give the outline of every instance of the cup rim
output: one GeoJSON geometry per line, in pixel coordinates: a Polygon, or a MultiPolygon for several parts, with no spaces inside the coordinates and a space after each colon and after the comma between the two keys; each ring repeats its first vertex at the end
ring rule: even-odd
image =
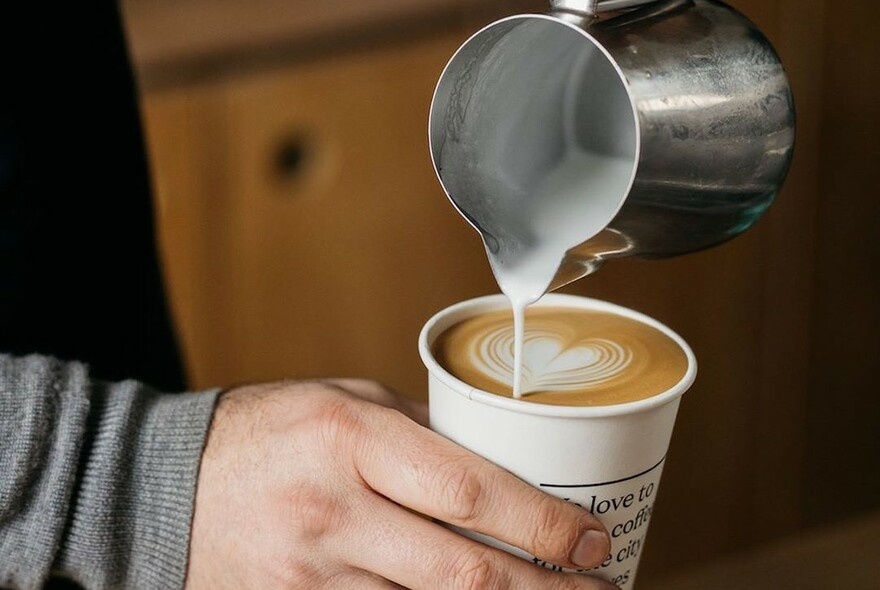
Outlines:
{"type": "Polygon", "coordinates": [[[683,338],[666,325],[640,312],[606,301],[574,295],[551,293],[541,298],[534,306],[539,307],[555,306],[580,308],[614,313],[640,322],[659,330],[676,342],[684,352],[688,361],[688,367],[683,377],[672,387],[661,393],[645,399],[617,404],[597,406],[563,406],[544,404],[505,397],[468,385],[444,369],[436,360],[431,351],[431,346],[438,335],[459,321],[478,314],[502,309],[511,306],[506,296],[499,294],[480,297],[457,303],[438,312],[428,320],[420,332],[418,344],[420,356],[429,373],[456,393],[476,402],[515,412],[552,417],[578,418],[619,416],[644,412],[664,405],[682,396],[693,384],[697,371],[697,362],[693,351],[683,338]]]}

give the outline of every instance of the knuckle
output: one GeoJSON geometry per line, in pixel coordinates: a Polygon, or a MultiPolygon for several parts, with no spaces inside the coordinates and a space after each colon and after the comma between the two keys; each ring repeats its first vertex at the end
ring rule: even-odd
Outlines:
{"type": "Polygon", "coordinates": [[[368,395],[370,399],[376,403],[387,406],[393,404],[396,400],[395,394],[387,387],[382,383],[378,381],[369,379],[361,379],[358,382],[362,390],[368,395]]]}
{"type": "Polygon", "coordinates": [[[559,501],[549,496],[541,498],[533,509],[534,517],[530,527],[531,531],[528,540],[531,544],[531,550],[538,556],[545,559],[568,561],[570,551],[574,548],[580,532],[576,520],[566,515],[559,505],[559,501]]]}
{"type": "MultiPolygon", "coordinates": [[[[320,582],[309,586],[301,586],[312,590],[336,590],[344,588],[354,588],[353,583],[356,579],[348,571],[338,571],[325,574],[320,582]]],[[[302,587],[297,585],[297,588],[302,587]]]]}
{"type": "Polygon", "coordinates": [[[271,583],[273,587],[282,588],[312,588],[319,582],[320,576],[315,567],[300,559],[289,559],[284,562],[281,570],[271,583]]]}
{"type": "Polygon", "coordinates": [[[504,588],[502,576],[491,556],[489,548],[473,547],[464,551],[454,563],[450,578],[454,590],[492,590],[504,588]]]}
{"type": "Polygon", "coordinates": [[[372,379],[358,379],[359,383],[366,389],[376,392],[387,392],[386,387],[380,382],[376,380],[372,379]]]}
{"type": "Polygon", "coordinates": [[[322,401],[314,411],[313,419],[317,434],[321,441],[335,445],[349,440],[353,437],[357,437],[360,433],[362,423],[361,418],[352,406],[350,399],[343,395],[332,394],[322,401]]]}
{"type": "Polygon", "coordinates": [[[593,579],[586,576],[559,576],[558,575],[552,590],[586,590],[586,588],[593,588],[591,581],[593,579]],[[591,584],[588,587],[587,584],[591,584]]]}
{"type": "Polygon", "coordinates": [[[444,505],[440,507],[447,516],[457,524],[467,527],[477,521],[480,515],[484,496],[484,487],[479,469],[475,467],[468,461],[453,461],[448,463],[446,469],[439,470],[437,484],[441,491],[439,495],[444,505]]]}
{"type": "Polygon", "coordinates": [[[307,486],[292,491],[287,498],[290,517],[290,525],[293,531],[293,535],[297,541],[316,541],[337,529],[340,525],[341,508],[338,502],[323,491],[314,487],[307,486]]]}
{"type": "Polygon", "coordinates": [[[406,437],[406,428],[411,422],[400,410],[394,407],[384,406],[379,406],[372,409],[375,414],[386,428],[392,428],[397,436],[406,437]]]}

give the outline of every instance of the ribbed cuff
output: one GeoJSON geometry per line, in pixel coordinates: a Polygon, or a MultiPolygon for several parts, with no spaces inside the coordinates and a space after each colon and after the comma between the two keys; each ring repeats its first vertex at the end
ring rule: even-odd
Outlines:
{"type": "Polygon", "coordinates": [[[63,524],[68,517],[71,492],[75,485],[76,467],[90,406],[88,395],[89,387],[87,368],[79,363],[63,363],[53,358],[33,356],[18,359],[0,354],[0,483],[0,587],[31,589],[42,587],[48,576],[62,537],[63,524]]]}
{"type": "Polygon", "coordinates": [[[218,391],[176,395],[160,394],[135,381],[99,386],[93,395],[88,438],[82,455],[84,459],[67,528],[55,568],[56,573],[72,578],[91,590],[107,588],[182,588],[185,578],[199,464],[218,391]]]}

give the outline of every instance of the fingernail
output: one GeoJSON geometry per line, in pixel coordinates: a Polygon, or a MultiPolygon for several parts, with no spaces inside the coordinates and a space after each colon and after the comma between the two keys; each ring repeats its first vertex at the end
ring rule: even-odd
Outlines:
{"type": "Polygon", "coordinates": [[[600,530],[590,529],[583,532],[575,545],[570,557],[572,562],[578,566],[588,568],[599,564],[605,559],[610,549],[610,542],[607,533],[600,530]]]}

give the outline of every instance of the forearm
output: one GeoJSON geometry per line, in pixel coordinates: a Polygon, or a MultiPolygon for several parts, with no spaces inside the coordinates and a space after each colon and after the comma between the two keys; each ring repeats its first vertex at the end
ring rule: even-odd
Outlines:
{"type": "Polygon", "coordinates": [[[73,578],[89,589],[113,587],[182,587],[184,579],[198,467],[217,392],[179,395],[160,394],[134,381],[113,384],[90,382],[85,366],[38,357],[17,360],[0,356],[0,468],[0,584],[16,588],[38,588],[51,573],[73,578]]]}

